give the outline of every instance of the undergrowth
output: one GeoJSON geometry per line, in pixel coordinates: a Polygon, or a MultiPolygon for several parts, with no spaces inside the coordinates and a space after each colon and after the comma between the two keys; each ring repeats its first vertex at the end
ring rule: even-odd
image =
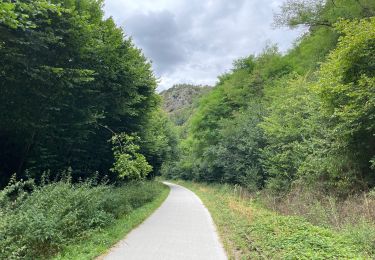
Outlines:
{"type": "Polygon", "coordinates": [[[35,186],[32,181],[11,182],[0,194],[0,259],[41,259],[50,258],[68,245],[86,238],[93,232],[110,226],[120,217],[130,213],[135,209],[155,199],[163,191],[163,184],[152,182],[145,182],[131,183],[118,187],[102,184],[95,184],[88,182],[73,184],[68,180],[63,180],[55,183],[51,183],[40,186],[35,186]]]}

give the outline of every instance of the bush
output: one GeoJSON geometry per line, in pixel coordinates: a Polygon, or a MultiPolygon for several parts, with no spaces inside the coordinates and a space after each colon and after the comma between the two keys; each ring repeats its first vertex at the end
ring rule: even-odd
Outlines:
{"type": "Polygon", "coordinates": [[[0,193],[0,203],[2,207],[0,211],[0,259],[19,258],[25,259],[46,258],[55,254],[67,244],[85,236],[91,231],[104,227],[110,224],[117,218],[148,202],[152,201],[161,190],[161,184],[148,182],[142,183],[132,183],[119,187],[115,187],[101,184],[95,186],[88,182],[72,184],[68,179],[39,187],[34,186],[34,190],[28,194],[24,192],[25,182],[13,182],[0,193]],[[18,195],[14,196],[16,190],[18,195]]]}

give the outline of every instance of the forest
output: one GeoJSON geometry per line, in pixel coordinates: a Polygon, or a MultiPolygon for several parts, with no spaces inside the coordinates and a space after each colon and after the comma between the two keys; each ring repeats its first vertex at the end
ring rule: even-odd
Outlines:
{"type": "Polygon", "coordinates": [[[280,13],[275,14],[274,26],[303,27],[307,30],[287,53],[279,53],[277,46],[272,45],[266,46],[261,54],[253,55],[234,61],[232,70],[220,76],[213,90],[198,100],[198,105],[183,128],[179,152],[179,161],[164,167],[164,175],[189,180],[238,184],[253,191],[265,189],[281,194],[290,191],[292,187],[299,186],[322,190],[325,193],[344,197],[362,191],[368,191],[375,186],[375,83],[374,79],[375,65],[375,21],[374,17],[375,5],[374,1],[285,1],[280,13]]]}
{"type": "Polygon", "coordinates": [[[277,45],[269,44],[262,52],[235,60],[231,70],[219,76],[214,87],[180,84],[160,94],[156,92],[158,80],[153,71],[151,62],[113,19],[104,15],[104,0],[2,0],[0,7],[0,259],[91,259],[102,254],[152,213],[168,195],[169,189],[157,180],[168,179],[190,188],[200,197],[211,213],[227,247],[234,246],[238,252],[245,252],[242,259],[296,259],[302,255],[307,259],[346,258],[371,259],[375,254],[375,3],[371,0],[286,0],[274,17],[274,27],[303,28],[304,32],[287,52],[280,52],[277,45]],[[168,103],[174,97],[179,104],[168,103]]]}
{"type": "Polygon", "coordinates": [[[151,170],[146,164],[152,167],[153,174],[157,174],[163,160],[172,154],[168,147],[171,133],[167,127],[159,128],[158,125],[168,125],[167,119],[160,110],[160,98],[155,94],[156,82],[150,64],[143,55],[115,24],[111,18],[103,19],[102,1],[44,1],[6,1],[1,3],[1,40],[0,53],[1,57],[0,138],[0,186],[6,185],[14,172],[20,178],[27,176],[39,180],[43,172],[48,171],[51,179],[69,169],[73,179],[86,178],[98,173],[100,179],[105,177],[113,181],[117,178],[144,178],[151,170]],[[142,166],[140,172],[133,172],[122,169],[120,165],[130,163],[126,157],[117,155],[124,160],[111,170],[114,160],[114,152],[112,148],[116,146],[131,157],[137,157],[137,165],[142,166]],[[108,141],[114,134],[118,135],[112,143],[108,141]],[[124,133],[129,136],[119,136],[124,133]]]}

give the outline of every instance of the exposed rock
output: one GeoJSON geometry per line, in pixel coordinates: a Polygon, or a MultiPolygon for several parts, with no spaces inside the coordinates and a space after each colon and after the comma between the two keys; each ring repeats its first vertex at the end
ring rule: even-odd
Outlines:
{"type": "Polygon", "coordinates": [[[181,84],[179,85],[175,85],[171,88],[167,90],[161,92],[160,94],[163,98],[163,107],[166,112],[170,113],[177,110],[191,105],[195,99],[206,93],[210,91],[211,87],[207,86],[200,86],[185,84],[181,84]]]}
{"type": "Polygon", "coordinates": [[[164,110],[168,113],[173,121],[178,125],[184,124],[189,117],[196,102],[201,96],[209,92],[213,88],[209,86],[201,86],[185,84],[178,84],[180,85],[175,85],[171,88],[160,93],[163,99],[163,106],[164,110]]]}

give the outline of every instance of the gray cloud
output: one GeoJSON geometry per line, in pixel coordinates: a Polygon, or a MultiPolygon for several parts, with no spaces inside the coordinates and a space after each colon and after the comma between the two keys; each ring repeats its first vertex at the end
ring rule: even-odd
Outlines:
{"type": "Polygon", "coordinates": [[[161,75],[166,72],[171,71],[180,64],[187,61],[187,54],[183,47],[178,40],[180,37],[180,29],[176,21],[174,14],[166,10],[157,12],[137,13],[129,17],[125,25],[125,29],[128,28],[134,40],[144,51],[146,56],[150,57],[154,62],[154,68],[159,75],[161,75]]]}
{"type": "Polygon", "coordinates": [[[159,89],[170,88],[174,83],[214,84],[219,75],[229,70],[234,59],[254,54],[260,53],[269,42],[276,43],[282,51],[286,51],[301,32],[284,29],[272,30],[271,25],[274,11],[276,11],[283,0],[208,0],[204,1],[200,0],[106,0],[105,5],[106,15],[113,16],[116,22],[124,27],[126,33],[131,36],[138,47],[142,48],[145,54],[152,62],[156,74],[160,79],[159,89]]]}

